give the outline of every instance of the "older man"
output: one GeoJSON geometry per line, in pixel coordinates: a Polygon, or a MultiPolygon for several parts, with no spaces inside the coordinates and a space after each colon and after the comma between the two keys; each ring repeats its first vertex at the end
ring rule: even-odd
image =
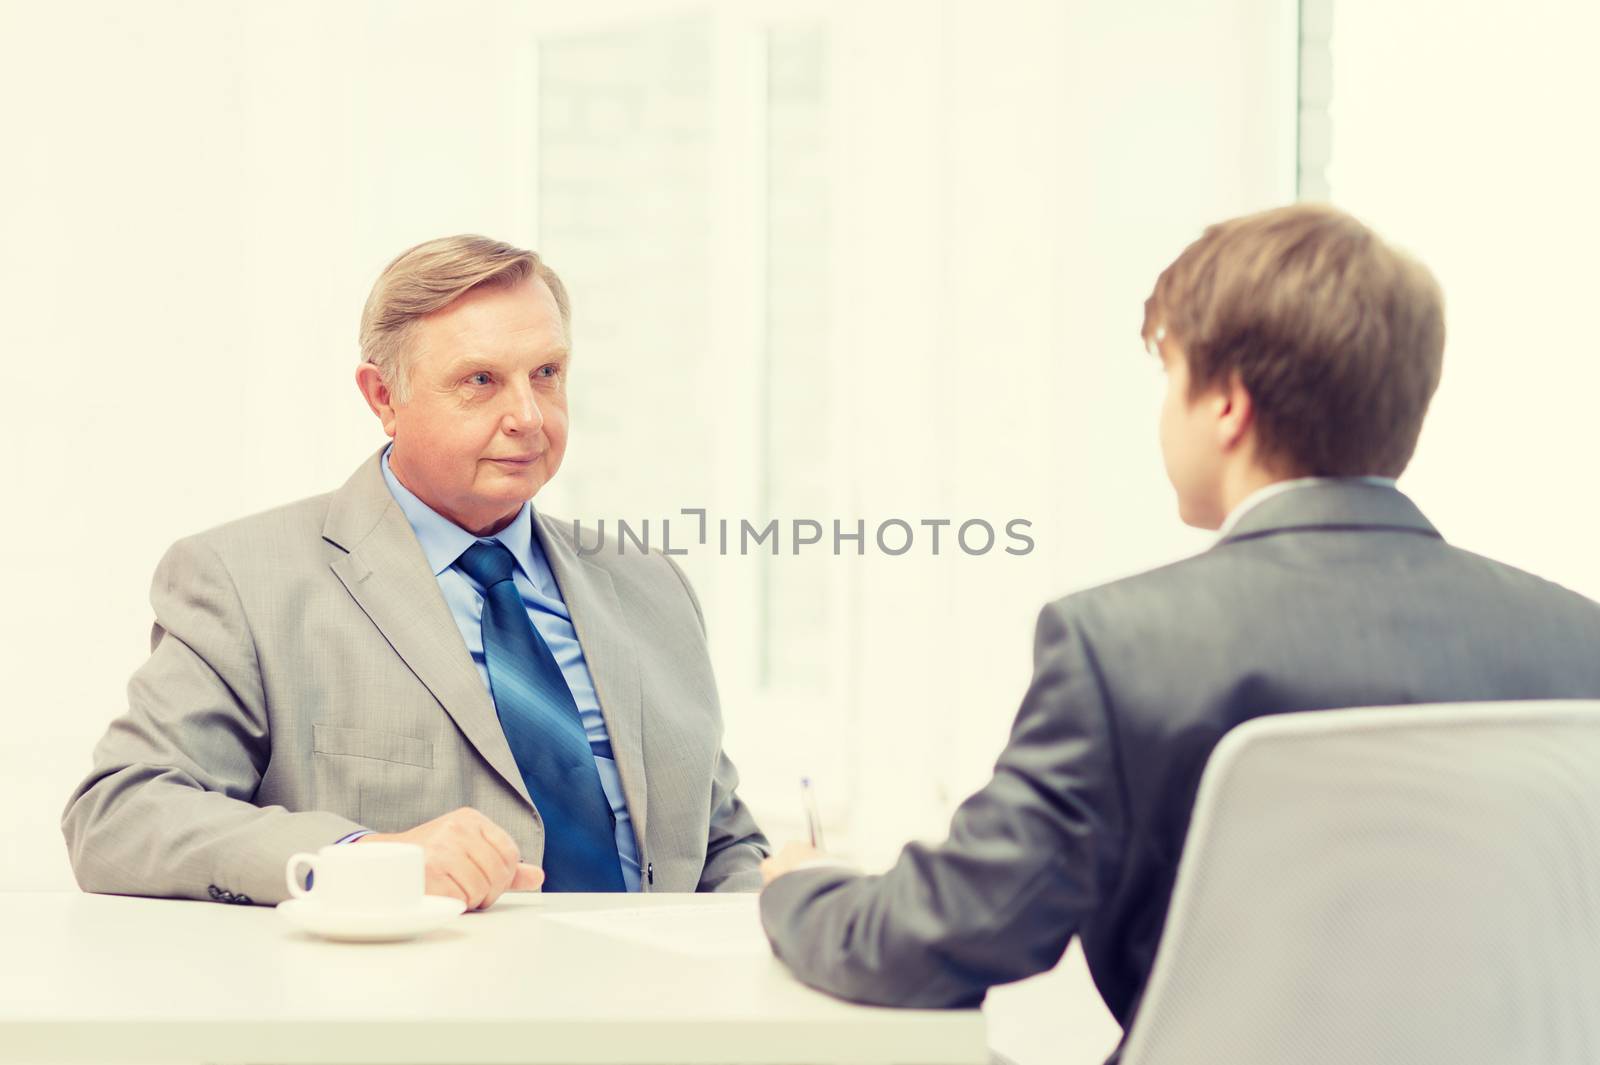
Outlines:
{"type": "Polygon", "coordinates": [[[571,312],[562,282],[534,253],[477,236],[433,240],[401,254],[380,275],[363,313],[357,385],[390,439],[340,489],[184,539],[170,550],[154,574],[152,656],[130,681],[128,711],[111,724],[62,822],[78,883],[88,891],[269,903],[284,898],[286,858],[327,844],[400,839],[425,848],[428,890],[484,908],[505,891],[735,890],[756,888],[767,843],[736,793],[737,773],[721,748],[722,725],[698,601],[673,561],[657,553],[602,551],[575,543],[571,526],[536,513],[529,500],[558,472],[566,445],[571,312]]]}
{"type": "Polygon", "coordinates": [[[1162,274],[1146,307],[1144,337],[1168,375],[1159,439],[1183,521],[1221,533],[1214,547],[1191,559],[1045,605],[1037,627],[1034,677],[990,782],[961,805],[943,844],[915,844],[882,876],[859,876],[794,843],[768,863],[761,913],[775,952],[806,982],[851,999],[888,1005],[934,1007],[974,1004],[989,987],[1047,970],[1078,935],[1097,987],[1121,1024],[1132,1023],[1156,953],[1202,767],[1220,736],[1244,720],[1279,712],[1412,703],[1600,697],[1600,605],[1531,575],[1452,547],[1394,483],[1412,455],[1441,367],[1444,330],[1440,292],[1428,271],[1348,216],[1327,207],[1300,205],[1213,225],[1162,274]]]}

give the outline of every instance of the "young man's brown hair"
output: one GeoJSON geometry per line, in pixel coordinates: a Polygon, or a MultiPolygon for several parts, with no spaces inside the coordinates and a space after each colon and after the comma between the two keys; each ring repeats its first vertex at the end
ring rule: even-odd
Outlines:
{"type": "Polygon", "coordinates": [[[1257,444],[1263,459],[1289,476],[1398,476],[1412,457],[1427,406],[1439,382],[1445,331],[1440,286],[1418,261],[1388,246],[1358,220],[1329,206],[1300,204],[1213,224],[1163,272],[1146,304],[1142,332],[1148,344],[1160,328],[1187,353],[1191,398],[1237,375],[1253,402],[1257,444]]]}

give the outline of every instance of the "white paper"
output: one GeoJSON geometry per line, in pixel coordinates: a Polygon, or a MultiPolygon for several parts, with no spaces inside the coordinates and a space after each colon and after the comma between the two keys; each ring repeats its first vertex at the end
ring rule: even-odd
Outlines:
{"type": "Polygon", "coordinates": [[[642,945],[687,955],[713,957],[768,953],[769,947],[756,911],[748,905],[686,905],[624,908],[544,914],[544,919],[608,935],[642,945]]]}

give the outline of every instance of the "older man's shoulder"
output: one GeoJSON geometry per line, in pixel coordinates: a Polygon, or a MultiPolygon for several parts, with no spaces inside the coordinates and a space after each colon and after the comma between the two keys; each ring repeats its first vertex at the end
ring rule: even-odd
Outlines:
{"type": "Polygon", "coordinates": [[[225,522],[189,536],[187,540],[204,545],[225,559],[260,558],[264,555],[282,559],[286,553],[307,553],[321,555],[326,547],[322,534],[334,493],[323,493],[225,522]]]}
{"type": "MultiPolygon", "coordinates": [[[[609,528],[602,530],[591,524],[586,525],[569,519],[551,515],[537,510],[539,525],[548,536],[553,536],[563,548],[585,557],[602,553],[606,546],[606,534],[610,532],[609,528]]],[[[610,550],[615,551],[614,544],[610,550]]]]}
{"type": "Polygon", "coordinates": [[[613,523],[581,523],[540,513],[540,522],[547,535],[555,538],[561,550],[569,552],[584,562],[606,571],[614,580],[681,592],[689,587],[683,572],[662,549],[662,543],[643,534],[642,528],[620,533],[613,523]]]}

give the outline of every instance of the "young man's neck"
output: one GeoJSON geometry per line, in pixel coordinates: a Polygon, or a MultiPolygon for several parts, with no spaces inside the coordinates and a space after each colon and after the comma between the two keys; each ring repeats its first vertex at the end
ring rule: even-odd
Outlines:
{"type": "Polygon", "coordinates": [[[1251,459],[1242,459],[1223,470],[1218,498],[1219,510],[1213,529],[1221,529],[1240,505],[1257,492],[1276,483],[1297,479],[1305,475],[1299,471],[1268,468],[1251,459]]]}
{"type": "Polygon", "coordinates": [[[1249,464],[1229,471],[1224,476],[1221,497],[1223,516],[1231,514],[1239,505],[1256,492],[1277,482],[1293,479],[1299,474],[1274,472],[1253,464],[1249,464]]]}

